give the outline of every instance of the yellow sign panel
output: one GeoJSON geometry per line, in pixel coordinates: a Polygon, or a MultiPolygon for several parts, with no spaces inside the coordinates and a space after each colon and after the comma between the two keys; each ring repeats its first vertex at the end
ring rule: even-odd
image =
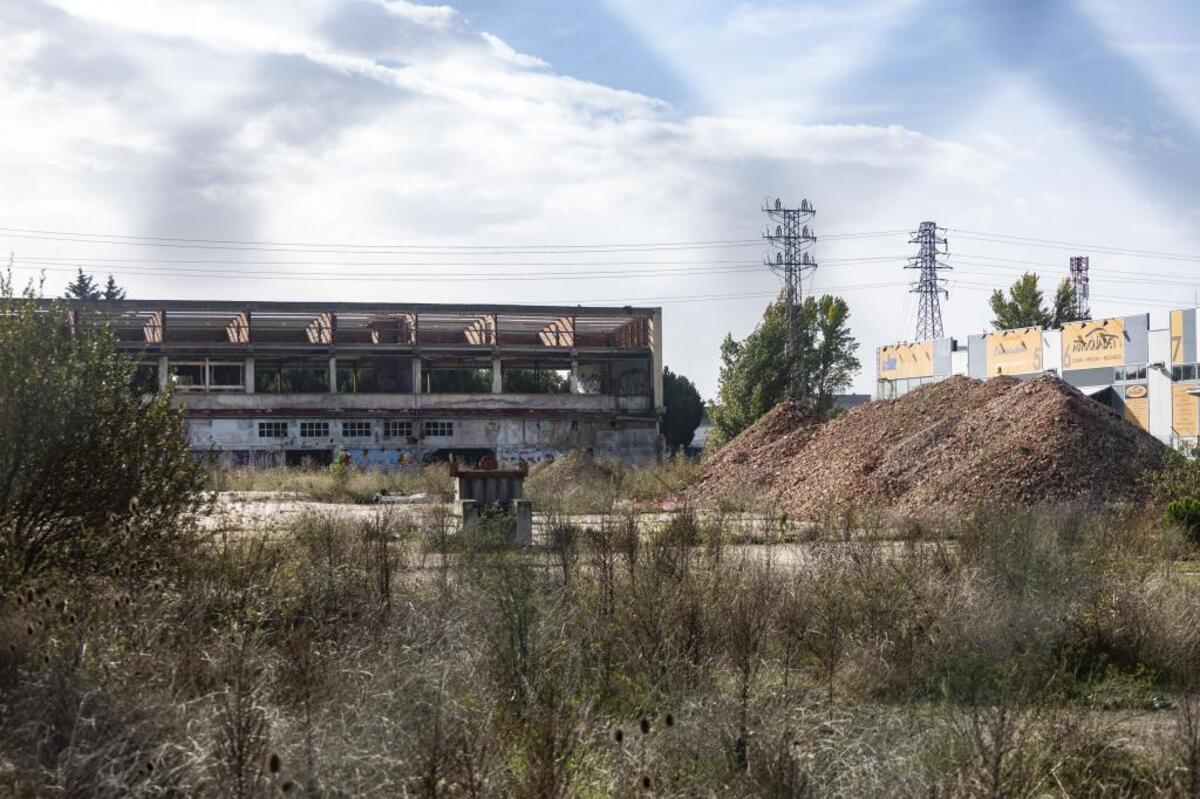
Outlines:
{"type": "Polygon", "coordinates": [[[1139,397],[1130,397],[1127,395],[1125,399],[1124,414],[1124,418],[1135,423],[1144,430],[1148,430],[1148,400],[1145,396],[1139,397]]]}
{"type": "Polygon", "coordinates": [[[1121,365],[1125,363],[1125,338],[1123,317],[1067,323],[1062,327],[1063,369],[1077,369],[1121,365]]]}
{"type": "Polygon", "coordinates": [[[932,340],[918,342],[889,345],[877,349],[877,378],[887,380],[928,377],[933,375],[933,344],[932,340]]]}
{"type": "Polygon", "coordinates": [[[1174,310],[1170,312],[1170,337],[1171,363],[1180,363],[1183,359],[1183,333],[1184,323],[1182,310],[1174,310]]]}
{"type": "Polygon", "coordinates": [[[1177,384],[1172,387],[1172,433],[1179,438],[1197,437],[1198,415],[1197,398],[1188,392],[1196,388],[1196,384],[1177,384]]]}
{"type": "Polygon", "coordinates": [[[1025,328],[988,333],[985,338],[986,356],[986,371],[988,376],[1029,374],[1042,371],[1043,356],[1042,351],[1042,332],[1040,328],[1025,328]]]}

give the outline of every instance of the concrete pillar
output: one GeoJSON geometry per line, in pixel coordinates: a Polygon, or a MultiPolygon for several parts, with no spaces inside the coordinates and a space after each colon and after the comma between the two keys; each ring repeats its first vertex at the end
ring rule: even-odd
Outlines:
{"type": "Polygon", "coordinates": [[[160,389],[166,389],[169,384],[169,364],[167,356],[161,354],[158,359],[158,376],[160,389]]]}
{"type": "Polygon", "coordinates": [[[329,376],[329,393],[337,393],[337,361],[336,356],[330,356],[328,360],[329,376]]]}
{"type": "Polygon", "coordinates": [[[492,361],[492,382],[491,393],[498,394],[503,392],[502,370],[501,359],[499,356],[493,356],[492,361]]]}
{"type": "Polygon", "coordinates": [[[572,357],[571,364],[571,369],[569,379],[569,392],[573,394],[578,394],[582,393],[579,374],[579,364],[577,358],[572,357]]]}
{"type": "Polygon", "coordinates": [[[412,375],[412,393],[417,394],[422,393],[422,362],[420,357],[414,356],[411,361],[412,375]]]}
{"type": "Polygon", "coordinates": [[[664,409],[663,360],[663,337],[662,310],[659,308],[654,311],[651,334],[652,342],[652,353],[651,366],[653,371],[652,376],[654,407],[660,415],[664,409]]]}
{"type": "Polygon", "coordinates": [[[255,360],[253,356],[247,356],[244,362],[244,391],[248,394],[255,394],[255,360]]]}

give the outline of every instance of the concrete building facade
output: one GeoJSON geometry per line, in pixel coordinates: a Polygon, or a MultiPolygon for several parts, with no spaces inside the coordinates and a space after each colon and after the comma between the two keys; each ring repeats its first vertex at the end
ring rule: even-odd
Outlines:
{"type": "Polygon", "coordinates": [[[999,331],[968,336],[964,347],[955,339],[898,343],[877,349],[876,398],[895,398],[923,384],[962,374],[981,379],[1005,374],[1026,380],[1043,373],[1052,373],[1121,414],[1171,446],[1200,443],[1200,360],[1195,343],[1200,336],[1200,319],[1195,308],[1163,312],[1139,314],[1069,323],[1060,330],[1033,328],[999,331]]]}
{"type": "Polygon", "coordinates": [[[502,463],[532,463],[575,449],[632,460],[652,459],[660,453],[659,422],[663,407],[661,309],[495,305],[416,305],[389,303],[326,303],[175,301],[73,302],[70,313],[73,326],[107,326],[116,336],[119,349],[139,361],[139,381],[149,389],[172,387],[175,402],[182,406],[192,447],[234,464],[279,465],[329,461],[341,450],[359,464],[386,466],[457,457],[470,461],[489,453],[502,463]]]}

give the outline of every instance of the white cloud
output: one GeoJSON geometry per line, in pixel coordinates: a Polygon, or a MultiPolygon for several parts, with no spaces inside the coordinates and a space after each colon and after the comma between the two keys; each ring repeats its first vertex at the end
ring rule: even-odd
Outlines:
{"type": "MultiPolygon", "coordinates": [[[[1027,182],[1054,165],[1026,140],[989,123],[957,141],[898,126],[804,124],[766,114],[721,112],[687,116],[662,100],[574,78],[470,26],[452,8],[395,2],[310,0],[255,4],[201,0],[180,4],[59,0],[27,14],[0,8],[0,91],[13,124],[0,126],[0,216],[12,227],[271,240],[497,244],[720,239],[756,236],[762,195],[773,193],[794,201],[807,192],[818,205],[817,233],[874,230],[912,224],[929,213],[969,215],[972,203],[1027,208],[1029,217],[1062,205],[1024,190],[1027,182]]],[[[133,295],[439,300],[576,301],[771,291],[777,285],[766,271],[597,281],[411,283],[198,280],[126,272],[112,266],[133,295]]],[[[667,359],[711,393],[715,385],[717,347],[726,330],[742,336],[755,325],[763,300],[669,306],[667,359]]],[[[312,260],[317,264],[275,268],[326,273],[340,269],[321,256],[254,256],[97,247],[0,237],[18,256],[312,260]]],[[[865,267],[833,263],[819,271],[815,287],[898,279],[907,244],[898,240],[822,244],[818,258],[895,254],[898,261],[865,267]]],[[[849,295],[865,350],[895,335],[897,309],[864,292],[849,295]]],[[[649,256],[690,261],[755,263],[763,253],[752,250],[649,256]]],[[[52,290],[67,274],[52,272],[52,290]]]]}

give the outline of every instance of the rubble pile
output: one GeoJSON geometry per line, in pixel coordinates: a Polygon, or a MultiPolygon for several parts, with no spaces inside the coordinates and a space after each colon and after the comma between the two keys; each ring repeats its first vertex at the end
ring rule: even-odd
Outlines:
{"type": "Polygon", "coordinates": [[[1034,504],[1075,500],[1100,505],[1131,501],[1141,497],[1143,473],[1161,467],[1167,448],[1152,436],[1054,376],[1044,375],[1027,382],[1004,376],[984,381],[959,376],[923,387],[896,400],[874,402],[849,411],[822,425],[803,418],[791,404],[781,404],[718,452],[701,481],[691,491],[692,498],[702,502],[763,493],[790,514],[809,515],[835,506],[864,505],[907,511],[965,507],[986,503],[1034,504]]]}

